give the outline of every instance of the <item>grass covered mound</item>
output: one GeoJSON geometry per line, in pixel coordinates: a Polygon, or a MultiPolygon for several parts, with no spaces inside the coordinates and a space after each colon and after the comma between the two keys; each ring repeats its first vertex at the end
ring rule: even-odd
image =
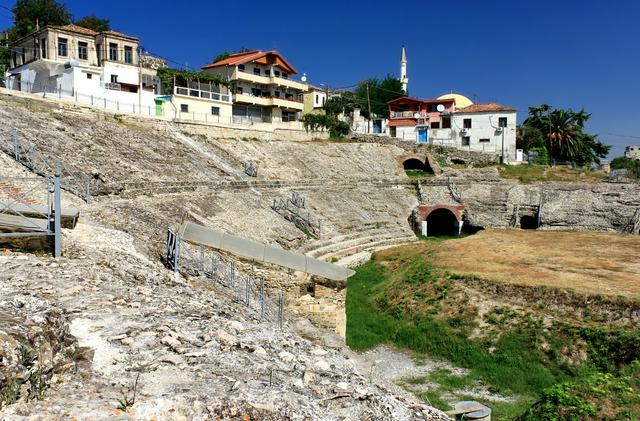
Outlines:
{"type": "MultiPolygon", "coordinates": [[[[492,392],[514,397],[511,403],[494,408],[494,419],[508,419],[521,414],[525,408],[545,397],[559,385],[576,385],[604,376],[618,377],[626,367],[636,367],[634,360],[640,359],[640,336],[637,331],[595,323],[586,323],[561,317],[549,317],[549,310],[542,308],[532,309],[509,305],[504,297],[488,297],[472,289],[463,276],[453,275],[431,264],[438,242],[433,247],[405,246],[378,252],[372,260],[357,268],[356,273],[348,282],[346,343],[355,350],[367,350],[382,342],[412,351],[417,354],[444,359],[470,371],[461,382],[468,384],[483,384],[492,392]]],[[[545,402],[548,414],[556,413],[556,418],[536,418],[541,412],[526,419],[580,419],[584,418],[564,418],[560,406],[555,410],[545,402]]],[[[444,401],[431,394],[429,401],[444,410],[450,409],[444,401]]],[[[612,401],[627,402],[622,393],[612,386],[612,401]]],[[[623,407],[620,411],[637,414],[637,406],[623,407]]],[[[451,390],[451,386],[433,378],[429,381],[451,390]]],[[[637,382],[630,385],[634,394],[640,392],[637,382]]]]}

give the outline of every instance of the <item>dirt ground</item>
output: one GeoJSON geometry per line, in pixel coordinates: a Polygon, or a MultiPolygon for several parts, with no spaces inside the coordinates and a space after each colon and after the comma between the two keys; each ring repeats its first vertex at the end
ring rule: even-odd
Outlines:
{"type": "Polygon", "coordinates": [[[561,288],[568,288],[578,292],[617,295],[640,298],[640,236],[633,236],[609,233],[488,229],[462,239],[422,243],[435,250],[434,259],[435,264],[457,274],[473,274],[485,279],[527,285],[542,285],[561,288]]]}

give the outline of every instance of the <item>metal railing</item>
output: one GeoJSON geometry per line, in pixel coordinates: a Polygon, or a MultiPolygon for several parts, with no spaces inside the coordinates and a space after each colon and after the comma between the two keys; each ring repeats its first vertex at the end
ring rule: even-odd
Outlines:
{"type": "Polygon", "coordinates": [[[39,175],[47,178],[51,174],[59,172],[63,180],[61,188],[81,198],[87,203],[91,203],[94,180],[94,178],[82,172],[71,169],[62,162],[41,152],[34,144],[28,141],[18,134],[14,128],[9,137],[0,132],[0,150],[4,152],[29,169],[39,175]]]}
{"type": "Polygon", "coordinates": [[[185,87],[180,87],[176,86],[174,89],[174,94],[177,95],[200,98],[204,99],[221,101],[224,102],[231,102],[231,96],[228,94],[224,94],[216,92],[185,87]]]}
{"type": "Polygon", "coordinates": [[[427,113],[423,112],[409,111],[405,111],[393,112],[394,111],[390,112],[390,118],[393,119],[414,118],[427,118],[427,113]],[[415,117],[417,113],[418,117],[415,117]]]}
{"type": "Polygon", "coordinates": [[[9,238],[43,236],[53,236],[53,256],[57,258],[61,256],[61,229],[62,225],[61,216],[62,211],[61,202],[61,170],[59,165],[53,177],[49,175],[43,178],[33,177],[0,177],[0,198],[5,199],[0,201],[0,239],[9,238]],[[46,203],[44,207],[36,204],[31,195],[38,193],[42,194],[43,190],[46,197],[46,203]]]}
{"type": "Polygon", "coordinates": [[[310,212],[306,212],[306,216],[301,210],[304,209],[306,201],[304,197],[295,192],[293,192],[291,197],[286,199],[273,199],[273,203],[271,207],[273,210],[295,225],[299,229],[307,234],[320,239],[321,231],[321,219],[313,219],[310,212]]]}
{"type": "Polygon", "coordinates": [[[170,269],[188,276],[207,279],[216,287],[220,286],[230,290],[234,301],[259,314],[260,318],[283,327],[285,316],[285,298],[284,293],[281,289],[274,293],[268,290],[265,278],[252,276],[239,270],[234,261],[225,261],[222,255],[207,247],[195,245],[183,240],[179,235],[172,230],[168,230],[166,245],[166,264],[170,269]]]}

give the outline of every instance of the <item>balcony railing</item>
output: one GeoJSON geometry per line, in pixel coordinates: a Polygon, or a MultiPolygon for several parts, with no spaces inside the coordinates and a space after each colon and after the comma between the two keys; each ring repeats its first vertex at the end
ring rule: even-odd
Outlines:
{"type": "Polygon", "coordinates": [[[240,80],[267,85],[275,85],[284,86],[298,90],[307,91],[309,86],[304,83],[290,79],[286,79],[281,77],[266,75],[259,75],[249,72],[238,70],[233,72],[230,78],[232,80],[240,80]]]}
{"type": "Polygon", "coordinates": [[[120,83],[105,83],[105,88],[110,90],[114,90],[121,91],[121,89],[122,87],[120,83]]]}
{"type": "Polygon", "coordinates": [[[175,87],[174,92],[175,95],[179,95],[192,97],[197,98],[227,102],[231,102],[231,96],[228,94],[221,94],[221,93],[202,90],[192,88],[180,87],[175,87]]]}
{"type": "Polygon", "coordinates": [[[399,119],[420,118],[427,118],[427,113],[423,112],[409,111],[402,111],[396,112],[392,111],[391,113],[390,111],[390,118],[393,119],[399,119]]]}

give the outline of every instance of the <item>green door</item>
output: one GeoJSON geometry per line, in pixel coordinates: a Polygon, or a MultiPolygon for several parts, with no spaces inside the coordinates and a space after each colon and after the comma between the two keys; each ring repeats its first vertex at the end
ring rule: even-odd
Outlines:
{"type": "Polygon", "coordinates": [[[163,101],[161,100],[157,100],[156,98],[155,103],[156,107],[155,108],[155,115],[158,116],[163,116],[163,101]]]}

